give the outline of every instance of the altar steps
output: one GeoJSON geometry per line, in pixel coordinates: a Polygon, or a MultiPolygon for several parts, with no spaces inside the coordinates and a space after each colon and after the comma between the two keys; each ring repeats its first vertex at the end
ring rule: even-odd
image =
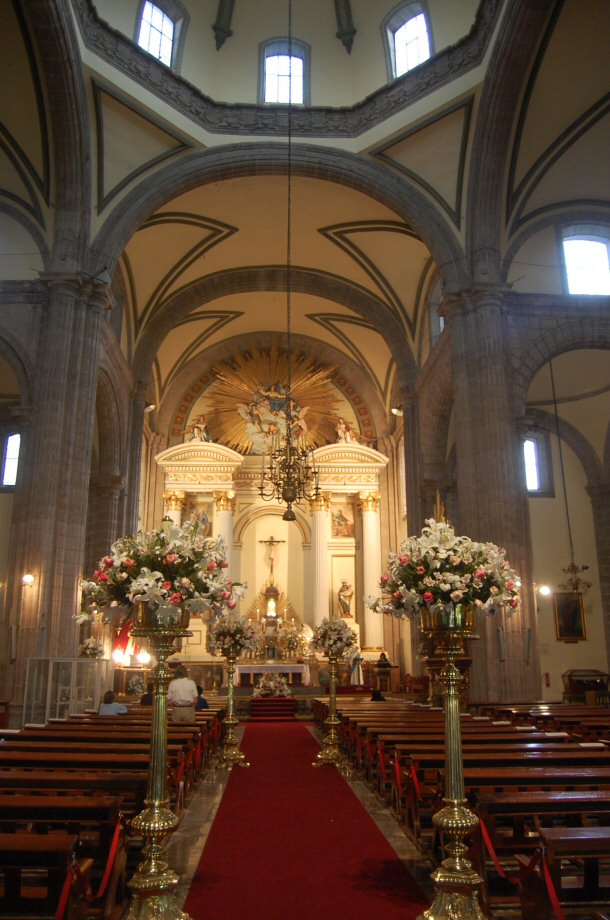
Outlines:
{"type": "Polygon", "coordinates": [[[250,701],[250,716],[249,721],[263,721],[267,722],[271,721],[275,722],[280,721],[295,721],[296,703],[295,698],[289,697],[253,697],[250,701]]]}

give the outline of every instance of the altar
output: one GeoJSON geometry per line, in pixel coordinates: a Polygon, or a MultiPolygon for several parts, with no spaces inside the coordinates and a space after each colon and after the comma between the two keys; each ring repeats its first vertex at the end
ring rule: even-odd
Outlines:
{"type": "Polygon", "coordinates": [[[289,684],[293,684],[293,675],[301,675],[301,686],[309,686],[311,678],[309,665],[302,663],[296,663],[292,662],[266,663],[251,664],[239,663],[235,665],[234,682],[235,686],[239,686],[241,682],[241,676],[246,674],[256,676],[267,673],[288,675],[289,684]]]}

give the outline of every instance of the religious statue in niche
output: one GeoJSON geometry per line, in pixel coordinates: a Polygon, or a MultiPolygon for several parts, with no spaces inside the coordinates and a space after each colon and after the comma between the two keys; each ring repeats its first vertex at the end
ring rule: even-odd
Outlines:
{"type": "Polygon", "coordinates": [[[188,427],[185,432],[185,440],[193,442],[209,442],[212,440],[207,430],[207,423],[205,415],[199,415],[194,421],[192,425],[188,427]]]}
{"type": "Polygon", "coordinates": [[[357,442],[357,438],[350,424],[342,418],[339,418],[336,425],[336,443],[348,443],[357,442]]]}
{"type": "Polygon", "coordinates": [[[340,537],[354,537],[354,521],[353,510],[351,506],[344,504],[331,504],[331,535],[333,538],[340,537]]]}
{"type": "Polygon", "coordinates": [[[348,618],[352,616],[351,611],[351,604],[354,593],[352,586],[348,583],[346,579],[343,579],[337,593],[338,605],[340,616],[343,618],[348,618]]]}

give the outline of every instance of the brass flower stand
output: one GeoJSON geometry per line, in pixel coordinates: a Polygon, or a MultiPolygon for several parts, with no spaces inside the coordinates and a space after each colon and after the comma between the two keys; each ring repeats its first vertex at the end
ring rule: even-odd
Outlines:
{"type": "Polygon", "coordinates": [[[339,767],[344,761],[339,746],[337,728],[340,723],[336,713],[336,691],[337,669],[338,660],[336,656],[329,656],[330,675],[329,694],[329,715],[324,724],[328,730],[322,742],[322,748],[313,764],[314,767],[327,765],[339,767]]]}
{"type": "Polygon", "coordinates": [[[436,655],[444,659],[444,665],[438,676],[443,688],[445,736],[445,806],[433,816],[433,824],[441,831],[448,856],[431,875],[435,885],[435,895],[432,905],[419,916],[416,920],[482,920],[485,916],[480,907],[478,890],[483,881],[473,868],[466,855],[468,850],[464,841],[478,826],[478,817],[465,806],[465,798],[460,719],[460,692],[464,679],[456,664],[456,660],[465,656],[464,639],[478,638],[474,626],[475,607],[456,606],[448,608],[422,611],[421,632],[436,639],[436,655]]]}
{"type": "Polygon", "coordinates": [[[230,771],[235,766],[248,767],[251,765],[246,760],[245,756],[239,748],[239,742],[234,733],[234,728],[240,721],[235,717],[234,692],[234,676],[236,656],[226,655],[228,683],[227,706],[227,714],[224,720],[226,731],[222,752],[220,758],[220,765],[230,771]]]}
{"type": "Polygon", "coordinates": [[[135,617],[136,626],[131,632],[131,636],[147,638],[157,663],[153,673],[153,697],[150,760],[145,808],[131,820],[131,827],[143,836],[145,842],[142,861],[128,884],[133,890],[133,896],[126,920],[190,920],[189,915],[177,908],[173,892],[180,878],[168,865],[164,858],[166,838],[176,829],[179,820],[170,808],[167,787],[167,690],[172,674],[171,669],[166,664],[166,658],[175,652],[174,639],[193,635],[187,629],[189,617],[188,611],[182,611],[181,619],[173,625],[158,625],[154,613],[145,605],[137,605],[135,617]]]}

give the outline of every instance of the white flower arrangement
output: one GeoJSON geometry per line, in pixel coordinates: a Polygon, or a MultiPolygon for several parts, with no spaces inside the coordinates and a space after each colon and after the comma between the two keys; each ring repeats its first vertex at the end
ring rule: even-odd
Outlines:
{"type": "Polygon", "coordinates": [[[357,645],[357,633],[349,627],[344,620],[330,620],[326,617],[316,629],[311,640],[314,650],[328,657],[341,657],[357,645]]]}
{"type": "Polygon", "coordinates": [[[208,626],[207,639],[207,647],[211,654],[219,653],[225,657],[238,657],[246,651],[256,651],[259,639],[258,630],[253,624],[247,622],[244,618],[232,616],[231,614],[223,614],[214,618],[208,626]]]}
{"type": "Polygon", "coordinates": [[[287,681],[285,677],[279,674],[273,674],[268,672],[262,675],[259,679],[253,692],[253,697],[290,697],[292,694],[287,681]]]}
{"type": "Polygon", "coordinates": [[[81,657],[98,658],[102,656],[104,651],[104,645],[101,639],[93,637],[89,637],[82,642],[79,649],[79,653],[81,657]]]}
{"type": "Polygon", "coordinates": [[[130,695],[139,697],[143,695],[145,691],[145,684],[141,675],[133,675],[129,680],[127,686],[127,693],[130,695]]]}
{"type": "Polygon", "coordinates": [[[475,605],[487,614],[504,607],[510,616],[519,605],[518,589],[520,581],[505,557],[505,551],[492,543],[478,543],[465,536],[457,536],[452,526],[444,520],[439,522],[429,518],[421,534],[403,541],[399,553],[390,553],[388,559],[389,574],[384,575],[380,582],[383,598],[366,598],[366,604],[374,610],[400,618],[414,617],[423,607],[439,607],[453,604],[475,605]]]}
{"type": "Polygon", "coordinates": [[[232,583],[225,572],[228,567],[223,541],[206,538],[202,527],[196,522],[189,522],[179,527],[143,532],[121,538],[112,545],[110,553],[101,559],[91,578],[81,583],[83,606],[76,618],[79,624],[98,616],[98,608],[119,607],[124,606],[130,608],[138,602],[147,602],[154,608],[167,611],[166,620],[171,621],[171,611],[186,605],[192,613],[225,608],[233,609],[245,586],[232,583]]]}

